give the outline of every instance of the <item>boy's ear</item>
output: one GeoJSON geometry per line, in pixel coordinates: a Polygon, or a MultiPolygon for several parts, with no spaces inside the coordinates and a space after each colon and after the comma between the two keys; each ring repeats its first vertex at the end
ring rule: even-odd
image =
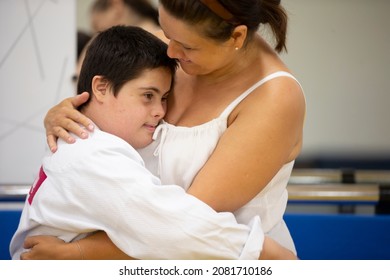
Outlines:
{"type": "Polygon", "coordinates": [[[102,76],[96,75],[98,76],[94,76],[92,80],[92,93],[94,97],[95,97],[97,101],[102,102],[105,97],[107,96],[108,90],[108,80],[102,76]]]}

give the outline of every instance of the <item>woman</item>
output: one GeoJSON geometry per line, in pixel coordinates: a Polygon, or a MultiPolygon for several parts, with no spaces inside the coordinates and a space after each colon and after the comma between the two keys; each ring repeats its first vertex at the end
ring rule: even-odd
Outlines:
{"type": "MultiPolygon", "coordinates": [[[[168,55],[179,60],[181,68],[177,73],[175,88],[168,100],[168,111],[164,121],[155,133],[155,143],[140,151],[149,169],[161,178],[164,184],[174,183],[183,187],[191,194],[204,201],[216,210],[233,212],[240,223],[247,223],[254,215],[260,215],[264,232],[289,250],[295,252],[294,244],[283,219],[288,197],[286,188],[295,160],[301,151],[305,110],[305,101],[301,87],[276,53],[286,49],[287,16],[279,1],[271,0],[245,0],[241,1],[227,0],[160,0],[159,14],[161,28],[169,41],[168,55]],[[256,32],[261,24],[268,24],[274,33],[276,43],[275,50],[256,32]]],[[[82,130],[72,119],[89,128],[91,122],[70,107],[79,105],[84,101],[81,97],[68,99],[50,110],[45,120],[49,145],[54,152],[56,148],[55,137],[74,141],[66,130],[71,131],[82,137],[87,137],[87,132],[82,130]]],[[[85,252],[96,258],[112,258],[120,255],[103,234],[99,234],[82,244],[85,252]],[[106,247],[110,249],[96,249],[106,247]]],[[[50,247],[39,239],[27,240],[26,247],[42,246],[42,253],[28,258],[41,258],[45,253],[53,257],[53,253],[43,249],[50,247]]],[[[57,249],[56,256],[66,250],[57,249]]],[[[67,245],[58,244],[62,248],[67,245]]]]}

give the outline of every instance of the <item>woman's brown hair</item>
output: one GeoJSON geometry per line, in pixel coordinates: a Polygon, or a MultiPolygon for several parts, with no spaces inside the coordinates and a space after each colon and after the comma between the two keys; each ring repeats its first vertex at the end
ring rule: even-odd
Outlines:
{"type": "Polygon", "coordinates": [[[212,0],[208,1],[196,0],[159,0],[160,3],[169,14],[192,25],[199,25],[199,29],[207,36],[216,40],[224,41],[230,37],[235,27],[239,25],[245,25],[248,29],[248,41],[262,24],[268,24],[274,34],[276,44],[274,49],[278,52],[286,50],[287,22],[288,18],[285,10],[280,4],[280,0],[212,0]],[[225,16],[230,14],[233,17],[225,16]]]}

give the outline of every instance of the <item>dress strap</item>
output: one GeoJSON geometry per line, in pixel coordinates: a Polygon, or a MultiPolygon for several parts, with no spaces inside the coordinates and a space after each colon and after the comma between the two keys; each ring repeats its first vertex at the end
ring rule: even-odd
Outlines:
{"type": "Polygon", "coordinates": [[[238,97],[231,103],[229,105],[221,114],[220,117],[228,117],[230,114],[238,104],[257,88],[262,85],[268,81],[281,76],[289,77],[293,79],[300,85],[298,81],[294,76],[287,72],[283,71],[279,71],[271,74],[265,77],[253,85],[238,97]]]}

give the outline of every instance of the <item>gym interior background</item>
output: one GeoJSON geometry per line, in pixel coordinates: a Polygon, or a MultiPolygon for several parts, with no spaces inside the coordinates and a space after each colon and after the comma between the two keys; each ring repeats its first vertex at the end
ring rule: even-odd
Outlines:
{"type": "MultiPolygon", "coordinates": [[[[302,259],[390,259],[390,218],[389,214],[390,192],[390,112],[388,108],[390,104],[390,33],[387,29],[390,25],[390,0],[331,0],[325,1],[295,0],[282,2],[289,14],[288,53],[281,55],[304,87],[307,103],[307,111],[303,150],[296,163],[289,187],[290,199],[285,218],[289,225],[302,259]]],[[[16,227],[24,197],[33,181],[47,147],[43,126],[43,118],[48,109],[64,98],[74,94],[74,86],[71,79],[75,68],[76,30],[89,31],[89,7],[93,0],[60,0],[56,1],[40,0],[1,0],[0,5],[0,33],[2,40],[0,47],[0,83],[2,92],[0,100],[0,259],[9,259],[8,242],[16,227]]]]}

